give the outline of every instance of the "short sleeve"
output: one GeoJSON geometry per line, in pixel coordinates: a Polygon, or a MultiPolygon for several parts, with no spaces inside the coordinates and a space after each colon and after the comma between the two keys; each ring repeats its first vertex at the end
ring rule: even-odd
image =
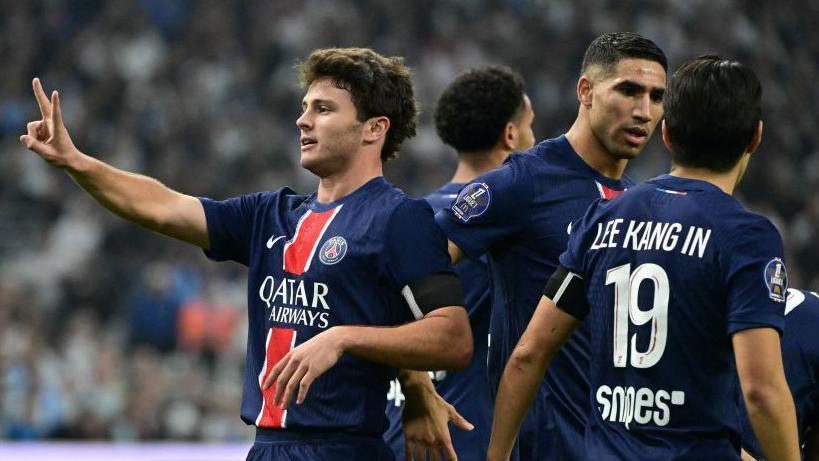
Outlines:
{"type": "Polygon", "coordinates": [[[256,193],[218,201],[207,198],[199,198],[205,211],[209,241],[209,248],[204,251],[207,257],[216,261],[232,260],[248,266],[251,238],[257,209],[263,198],[263,193],[256,193]]]}
{"type": "Polygon", "coordinates": [[[476,258],[487,252],[496,243],[525,229],[528,223],[528,211],[533,196],[531,178],[524,170],[522,163],[518,161],[509,161],[500,167],[480,176],[462,189],[453,203],[436,214],[435,219],[448,238],[453,242],[469,257],[476,258]]]}
{"type": "Polygon", "coordinates": [[[744,329],[762,327],[772,327],[782,333],[784,329],[784,313],[787,294],[787,272],[784,261],[782,239],[778,232],[767,219],[757,217],[753,222],[740,226],[737,233],[731,237],[727,251],[722,254],[720,263],[723,268],[725,284],[727,289],[727,333],[730,335],[744,329]]]}
{"type": "Polygon", "coordinates": [[[447,249],[447,240],[440,228],[435,224],[433,212],[429,204],[421,199],[408,199],[396,207],[387,223],[385,248],[386,252],[385,267],[388,277],[392,279],[399,289],[406,286],[410,283],[430,275],[450,273],[454,274],[447,249]]]}

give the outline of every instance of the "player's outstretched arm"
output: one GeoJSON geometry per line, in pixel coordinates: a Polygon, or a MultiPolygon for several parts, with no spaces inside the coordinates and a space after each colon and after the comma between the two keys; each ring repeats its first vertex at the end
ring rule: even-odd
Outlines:
{"type": "Polygon", "coordinates": [[[119,170],[99,160],[82,153],[75,147],[63,122],[59,95],[57,91],[52,92],[50,100],[46,95],[38,78],[33,79],[34,93],[43,119],[27,123],[27,134],[20,137],[20,141],[29,149],[53,166],[65,170],[74,180],[81,187],[103,206],[117,215],[160,233],[206,248],[209,244],[204,209],[197,198],[176,192],[152,178],[119,170]]]}
{"type": "Polygon", "coordinates": [[[772,328],[754,328],[737,332],[732,337],[737,369],[749,419],[766,459],[799,461],[800,457],[794,405],[784,374],[780,345],[779,333],[772,328]]]}
{"type": "Polygon", "coordinates": [[[473,348],[471,329],[466,311],[462,306],[449,306],[433,310],[420,319],[397,327],[345,326],[333,327],[319,334],[290,351],[274,366],[263,385],[266,390],[276,381],[276,393],[274,401],[286,408],[297,391],[296,403],[302,403],[313,381],[336,363],[342,354],[346,352],[365,359],[404,369],[424,370],[439,369],[461,369],[467,367],[471,359],[473,348]]]}
{"type": "Polygon", "coordinates": [[[532,401],[553,356],[571,335],[580,323],[578,319],[558,308],[549,297],[543,296],[526,330],[520,339],[505,367],[496,400],[490,441],[487,459],[491,461],[505,461],[509,459],[518,430],[526,412],[532,401]]]}
{"type": "Polygon", "coordinates": [[[456,461],[457,457],[452,443],[448,424],[451,422],[456,428],[469,431],[475,429],[473,425],[459,414],[456,409],[438,394],[428,372],[422,371],[400,370],[399,377],[402,392],[405,397],[405,404],[402,414],[402,427],[405,438],[405,456],[408,461],[422,461],[426,458],[424,453],[429,453],[431,460],[443,459],[450,461],[456,461]],[[443,456],[439,457],[441,451],[443,456]]]}

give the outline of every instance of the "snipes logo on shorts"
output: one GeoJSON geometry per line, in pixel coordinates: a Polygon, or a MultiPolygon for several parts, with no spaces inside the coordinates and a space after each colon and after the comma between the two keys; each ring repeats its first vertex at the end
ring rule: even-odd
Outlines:
{"type": "Polygon", "coordinates": [[[327,265],[332,265],[338,263],[346,254],[348,247],[346,240],[340,236],[335,236],[328,239],[322,246],[319,253],[319,258],[321,262],[327,265]]]}

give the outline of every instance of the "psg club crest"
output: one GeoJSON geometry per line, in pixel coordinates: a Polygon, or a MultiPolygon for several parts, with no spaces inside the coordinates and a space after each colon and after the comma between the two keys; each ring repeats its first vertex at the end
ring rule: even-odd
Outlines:
{"type": "Polygon", "coordinates": [[[326,265],[332,265],[341,261],[346,254],[348,247],[346,240],[340,236],[334,236],[327,240],[322,246],[319,253],[319,258],[322,263],[326,265]]]}
{"type": "Polygon", "coordinates": [[[787,293],[787,272],[783,261],[779,258],[773,258],[767,265],[764,273],[764,277],[769,293],[769,298],[775,301],[783,303],[786,301],[787,293]]]}
{"type": "Polygon", "coordinates": [[[472,218],[477,217],[484,213],[490,204],[491,198],[489,187],[486,183],[473,183],[463,187],[451,209],[455,216],[464,222],[468,222],[472,218]]]}

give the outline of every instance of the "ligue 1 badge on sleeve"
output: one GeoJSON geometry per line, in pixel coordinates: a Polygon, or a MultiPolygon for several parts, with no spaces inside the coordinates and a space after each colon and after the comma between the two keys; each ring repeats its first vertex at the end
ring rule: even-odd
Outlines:
{"type": "Polygon", "coordinates": [[[467,222],[472,218],[479,216],[484,213],[490,204],[491,196],[489,186],[485,183],[471,183],[462,189],[452,207],[452,211],[462,222],[467,222]]]}
{"type": "Polygon", "coordinates": [[[332,265],[338,263],[346,254],[348,247],[346,240],[340,236],[334,236],[325,241],[320,250],[319,257],[320,261],[326,265],[332,265]]]}
{"type": "Polygon", "coordinates": [[[781,258],[773,258],[766,266],[764,273],[764,277],[769,293],[769,298],[775,301],[783,303],[786,301],[787,293],[787,270],[781,258]]]}

